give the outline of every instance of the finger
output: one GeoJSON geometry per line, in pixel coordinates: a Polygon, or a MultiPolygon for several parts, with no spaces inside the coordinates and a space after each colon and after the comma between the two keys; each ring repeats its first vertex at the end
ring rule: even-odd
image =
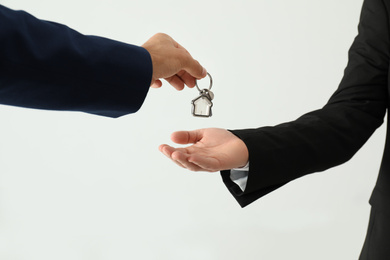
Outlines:
{"type": "Polygon", "coordinates": [[[189,155],[187,154],[185,149],[177,149],[172,147],[164,144],[159,146],[159,150],[166,156],[179,166],[187,169],[193,171],[210,171],[207,169],[205,169],[194,163],[188,161],[189,155]]]}
{"type": "Polygon", "coordinates": [[[207,73],[206,69],[200,65],[200,64],[197,60],[193,59],[189,54],[186,59],[184,59],[183,67],[185,71],[186,71],[192,76],[198,79],[200,79],[206,77],[207,73]]]}
{"type": "Polygon", "coordinates": [[[161,144],[161,146],[160,144],[158,148],[160,152],[164,152],[162,151],[167,147],[171,147],[169,145],[165,144],[161,144]]]}
{"type": "Polygon", "coordinates": [[[185,169],[188,169],[186,167],[179,162],[175,160],[170,160],[173,162],[177,165],[185,169]]]}
{"type": "Polygon", "coordinates": [[[169,145],[166,144],[161,144],[161,146],[160,144],[158,148],[160,152],[163,152],[163,149],[169,145]]]}
{"type": "Polygon", "coordinates": [[[178,131],[171,134],[171,140],[176,143],[180,144],[184,144],[195,143],[202,139],[203,135],[203,130],[201,129],[197,130],[189,131],[178,131]]]}
{"type": "Polygon", "coordinates": [[[176,160],[172,159],[171,155],[176,149],[172,147],[168,146],[170,145],[162,144],[164,145],[160,145],[159,148],[160,152],[161,152],[173,162],[179,166],[183,168],[187,168],[185,167],[181,164],[181,163],[176,160]]]}
{"type": "Polygon", "coordinates": [[[194,77],[198,79],[203,78],[207,76],[207,72],[205,68],[201,66],[199,62],[197,60],[193,59],[190,53],[182,46],[178,43],[173,40],[178,49],[181,49],[185,51],[186,57],[183,64],[186,71],[194,77]]]}
{"type": "Polygon", "coordinates": [[[192,154],[187,160],[191,163],[201,168],[211,172],[214,172],[222,170],[221,167],[221,163],[215,158],[210,157],[206,156],[202,156],[197,154],[192,154]]]}
{"type": "Polygon", "coordinates": [[[191,163],[187,161],[179,161],[177,162],[184,166],[182,167],[185,168],[191,171],[197,172],[200,171],[208,171],[204,169],[195,164],[191,163]]]}
{"type": "Polygon", "coordinates": [[[163,85],[162,84],[161,80],[156,80],[150,87],[155,88],[159,88],[163,85]]]}
{"type": "Polygon", "coordinates": [[[176,75],[174,75],[172,76],[164,79],[168,82],[168,83],[172,85],[175,89],[179,90],[183,90],[184,88],[184,83],[182,79],[176,75]]]}
{"type": "Polygon", "coordinates": [[[164,144],[159,147],[159,150],[166,156],[171,159],[172,159],[172,153],[176,151],[177,149],[168,145],[164,144]]]}
{"type": "Polygon", "coordinates": [[[176,150],[172,152],[171,156],[172,160],[183,161],[187,160],[188,156],[188,155],[179,150],[176,150]]]}
{"type": "Polygon", "coordinates": [[[196,78],[195,78],[185,71],[181,71],[178,73],[177,74],[188,87],[193,88],[195,86],[196,82],[196,78]]]}
{"type": "Polygon", "coordinates": [[[203,169],[197,165],[192,163],[188,161],[188,155],[185,154],[180,151],[174,151],[176,152],[172,153],[172,160],[176,161],[177,163],[181,165],[185,168],[192,171],[204,171],[204,169],[203,169]]]}

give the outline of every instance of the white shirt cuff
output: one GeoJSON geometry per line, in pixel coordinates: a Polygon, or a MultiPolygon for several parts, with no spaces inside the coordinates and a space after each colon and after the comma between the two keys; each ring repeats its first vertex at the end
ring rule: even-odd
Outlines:
{"type": "Polygon", "coordinates": [[[235,168],[230,171],[230,179],[239,186],[242,191],[246,191],[245,190],[247,183],[249,168],[249,162],[243,167],[239,168],[235,168]]]}

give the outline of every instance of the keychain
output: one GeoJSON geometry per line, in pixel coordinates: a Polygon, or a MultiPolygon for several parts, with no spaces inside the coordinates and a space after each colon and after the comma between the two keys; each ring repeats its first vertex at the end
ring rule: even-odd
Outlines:
{"type": "Polygon", "coordinates": [[[210,79],[210,85],[208,89],[206,89],[200,90],[196,81],[196,86],[200,94],[198,97],[193,100],[192,101],[192,112],[193,116],[202,117],[211,117],[212,113],[211,109],[213,105],[212,101],[214,97],[214,95],[212,91],[211,90],[213,82],[211,75],[207,73],[210,79]]]}

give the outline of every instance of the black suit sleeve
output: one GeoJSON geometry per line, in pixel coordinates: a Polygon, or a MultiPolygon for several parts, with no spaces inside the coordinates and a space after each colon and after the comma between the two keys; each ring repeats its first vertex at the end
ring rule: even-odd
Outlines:
{"type": "Polygon", "coordinates": [[[63,25],[37,19],[24,11],[14,11],[0,5],[0,103],[2,104],[43,109],[81,111],[105,116],[116,117],[135,112],[140,108],[148,91],[152,76],[152,65],[149,53],[143,48],[115,41],[100,37],[83,35],[63,25]]]}
{"type": "Polygon", "coordinates": [[[387,6],[380,0],[366,0],[363,5],[360,21],[358,28],[359,32],[349,51],[349,60],[342,80],[338,89],[323,108],[306,114],[294,121],[271,127],[264,127],[256,129],[236,130],[232,132],[244,141],[249,151],[250,168],[246,190],[242,192],[229,178],[230,171],[222,171],[223,180],[230,191],[240,204],[243,207],[264,195],[297,178],[307,174],[322,171],[347,161],[355,154],[371,135],[382,123],[387,108],[388,94],[387,90],[389,62],[389,35],[387,11],[387,6]]]}

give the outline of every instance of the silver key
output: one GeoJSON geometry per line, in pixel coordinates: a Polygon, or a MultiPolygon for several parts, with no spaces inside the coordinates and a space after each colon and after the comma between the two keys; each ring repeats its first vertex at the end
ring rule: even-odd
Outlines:
{"type": "Polygon", "coordinates": [[[209,89],[206,89],[200,90],[197,83],[196,82],[196,86],[199,91],[200,95],[192,101],[192,112],[193,116],[202,117],[211,117],[212,115],[212,111],[211,109],[213,105],[212,101],[214,97],[214,93],[210,90],[212,86],[213,81],[211,76],[208,72],[207,74],[210,79],[210,85],[209,89]]]}

